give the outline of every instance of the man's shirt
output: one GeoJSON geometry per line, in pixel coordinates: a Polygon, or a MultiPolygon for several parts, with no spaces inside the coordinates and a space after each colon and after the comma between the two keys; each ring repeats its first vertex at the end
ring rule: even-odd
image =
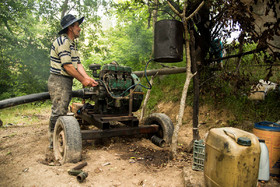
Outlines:
{"type": "Polygon", "coordinates": [[[66,64],[73,64],[73,65],[77,70],[77,64],[80,64],[80,57],[74,42],[65,34],[64,34],[60,36],[53,42],[51,49],[50,60],[50,73],[60,75],[69,76],[71,77],[66,71],[63,66],[66,64]]]}

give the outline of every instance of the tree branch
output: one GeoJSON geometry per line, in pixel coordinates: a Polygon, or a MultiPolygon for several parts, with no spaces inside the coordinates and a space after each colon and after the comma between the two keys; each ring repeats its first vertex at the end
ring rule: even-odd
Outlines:
{"type": "Polygon", "coordinates": [[[182,18],[182,14],[181,14],[176,10],[178,9],[175,9],[173,5],[168,1],[167,2],[168,4],[174,13],[176,14],[181,18],[182,18]]]}
{"type": "Polygon", "coordinates": [[[175,19],[175,17],[167,11],[165,10],[160,10],[160,9],[157,11],[165,12],[166,13],[174,19],[175,19]]]}
{"type": "Polygon", "coordinates": [[[204,5],[204,1],[203,0],[193,13],[189,15],[186,19],[187,20],[191,19],[202,7],[204,5]]]}
{"type": "Polygon", "coordinates": [[[214,59],[209,59],[208,62],[218,61],[226,59],[239,57],[247,55],[254,53],[257,53],[261,51],[265,50],[265,48],[258,48],[260,49],[255,49],[247,52],[241,53],[234,55],[232,55],[225,57],[214,59]]]}
{"type": "Polygon", "coordinates": [[[62,11],[61,12],[61,19],[64,17],[68,7],[68,0],[65,0],[62,6],[61,7],[62,11]]]}

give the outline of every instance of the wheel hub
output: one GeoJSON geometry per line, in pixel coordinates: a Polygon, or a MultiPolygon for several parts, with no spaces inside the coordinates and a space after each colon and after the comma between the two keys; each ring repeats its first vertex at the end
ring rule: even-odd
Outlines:
{"type": "Polygon", "coordinates": [[[64,131],[61,131],[58,136],[58,148],[59,152],[63,158],[64,151],[64,149],[65,143],[64,145],[65,138],[64,131]]]}

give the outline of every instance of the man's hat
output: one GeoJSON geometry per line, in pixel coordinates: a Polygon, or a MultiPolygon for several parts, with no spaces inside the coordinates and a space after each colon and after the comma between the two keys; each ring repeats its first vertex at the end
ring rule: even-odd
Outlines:
{"type": "Polygon", "coordinates": [[[83,17],[79,19],[78,19],[74,16],[70,14],[69,14],[65,16],[61,19],[61,23],[60,23],[62,27],[62,28],[61,32],[60,30],[58,34],[62,34],[66,32],[67,27],[71,25],[76,22],[79,22],[80,25],[83,21],[84,19],[84,17],[83,17]]]}

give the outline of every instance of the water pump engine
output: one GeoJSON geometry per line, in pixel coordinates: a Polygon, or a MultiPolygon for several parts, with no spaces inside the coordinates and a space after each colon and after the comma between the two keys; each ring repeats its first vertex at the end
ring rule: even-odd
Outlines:
{"type": "Polygon", "coordinates": [[[118,114],[127,115],[131,112],[137,111],[140,107],[143,99],[143,95],[142,88],[138,85],[140,82],[139,78],[134,74],[132,72],[131,68],[126,66],[121,66],[117,64],[110,64],[104,65],[101,70],[101,67],[99,64],[93,64],[89,66],[93,72],[93,76],[95,77],[99,84],[98,86],[89,88],[84,88],[84,98],[91,99],[95,104],[90,106],[92,111],[99,114],[118,114]],[[131,101],[131,111],[129,111],[130,105],[129,107],[131,101]]]}

